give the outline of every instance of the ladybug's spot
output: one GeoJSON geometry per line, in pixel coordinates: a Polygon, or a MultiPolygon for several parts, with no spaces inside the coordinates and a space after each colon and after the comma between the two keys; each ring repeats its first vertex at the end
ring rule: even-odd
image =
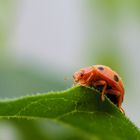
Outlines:
{"type": "Polygon", "coordinates": [[[117,83],[119,80],[119,79],[117,75],[114,75],[114,79],[117,83]]]}
{"type": "Polygon", "coordinates": [[[104,68],[100,66],[100,67],[97,68],[102,71],[103,69],[104,71],[104,68]]]}
{"type": "Polygon", "coordinates": [[[82,73],[81,71],[80,76],[83,77],[84,75],[83,71],[82,73]]]}

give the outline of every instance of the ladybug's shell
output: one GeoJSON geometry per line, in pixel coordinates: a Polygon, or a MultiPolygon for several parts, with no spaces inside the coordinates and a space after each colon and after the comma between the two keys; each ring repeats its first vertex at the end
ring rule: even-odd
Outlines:
{"type": "Polygon", "coordinates": [[[114,71],[110,68],[106,66],[102,65],[95,65],[94,67],[93,65],[93,69],[96,71],[96,75],[98,75],[99,76],[101,80],[105,80],[108,84],[108,86],[109,84],[112,88],[117,89],[123,94],[124,94],[124,90],[123,83],[119,75],[114,71]],[[103,70],[98,69],[100,68],[103,68],[103,70]],[[116,76],[117,79],[115,79],[116,76]],[[117,80],[119,81],[114,81],[117,80]]]}

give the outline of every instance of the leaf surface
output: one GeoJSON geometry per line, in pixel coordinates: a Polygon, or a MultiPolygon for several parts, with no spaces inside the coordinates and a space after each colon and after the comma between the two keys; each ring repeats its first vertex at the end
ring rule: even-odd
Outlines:
{"type": "MultiPolygon", "coordinates": [[[[47,124],[55,124],[56,126],[63,127],[63,130],[70,130],[72,134],[76,137],[80,139],[86,139],[109,140],[126,140],[131,139],[140,140],[140,133],[138,129],[125,115],[121,113],[118,109],[109,99],[105,98],[105,102],[102,102],[100,94],[97,90],[89,88],[77,86],[62,92],[52,92],[45,94],[40,94],[32,96],[28,96],[16,99],[10,100],[0,101],[0,115],[1,119],[8,119],[16,121],[42,121],[47,124]]],[[[67,132],[62,132],[62,136],[67,132]]],[[[54,129],[55,131],[55,126],[54,129]]],[[[70,136],[72,135],[67,135],[70,136]]]]}

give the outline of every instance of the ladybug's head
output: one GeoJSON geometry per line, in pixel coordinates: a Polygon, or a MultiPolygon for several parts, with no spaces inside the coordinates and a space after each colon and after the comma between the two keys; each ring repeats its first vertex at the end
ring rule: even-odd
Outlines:
{"type": "Polygon", "coordinates": [[[78,83],[82,84],[86,84],[87,86],[88,82],[87,84],[87,80],[91,74],[92,70],[90,66],[89,68],[85,68],[78,70],[80,71],[75,72],[73,76],[75,84],[76,83],[77,84],[78,83]]]}

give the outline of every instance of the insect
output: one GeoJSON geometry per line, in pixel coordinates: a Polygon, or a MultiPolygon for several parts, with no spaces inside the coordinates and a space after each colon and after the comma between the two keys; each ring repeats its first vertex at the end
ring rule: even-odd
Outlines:
{"type": "Polygon", "coordinates": [[[111,101],[115,103],[122,113],[124,113],[124,111],[121,106],[123,101],[124,95],[124,88],[123,83],[120,77],[117,73],[107,66],[101,65],[93,65],[93,66],[85,68],[80,69],[79,71],[75,72],[73,76],[74,80],[74,83],[83,86],[95,87],[97,89],[101,91],[101,100],[104,101],[104,94],[106,94],[108,98],[110,98],[111,101]]]}

